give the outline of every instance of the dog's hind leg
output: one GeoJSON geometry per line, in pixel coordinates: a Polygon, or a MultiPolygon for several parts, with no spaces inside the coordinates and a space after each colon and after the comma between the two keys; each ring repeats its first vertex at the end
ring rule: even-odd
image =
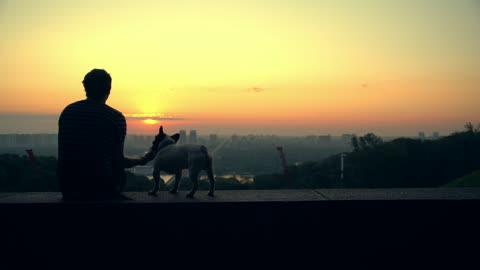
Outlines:
{"type": "Polygon", "coordinates": [[[189,169],[189,174],[190,180],[191,180],[193,185],[192,189],[186,196],[189,198],[193,198],[195,193],[198,188],[198,180],[199,170],[197,169],[189,169]]]}
{"type": "Polygon", "coordinates": [[[153,173],[154,185],[153,189],[147,194],[152,195],[156,195],[157,191],[158,193],[159,188],[160,174],[160,170],[158,170],[154,169],[153,173]]]}
{"type": "Polygon", "coordinates": [[[182,174],[182,170],[179,170],[175,172],[175,178],[173,186],[169,191],[169,192],[173,194],[177,193],[178,189],[182,174]]]}
{"type": "Polygon", "coordinates": [[[208,159],[206,171],[210,185],[210,187],[208,195],[209,196],[213,197],[214,195],[215,185],[215,181],[213,171],[212,157],[208,155],[208,159]]]}

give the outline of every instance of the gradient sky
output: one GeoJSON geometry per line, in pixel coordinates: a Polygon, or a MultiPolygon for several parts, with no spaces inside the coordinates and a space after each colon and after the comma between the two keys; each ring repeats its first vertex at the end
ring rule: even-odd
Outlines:
{"type": "Polygon", "coordinates": [[[480,2],[476,0],[371,0],[211,1],[132,1],[0,0],[0,116],[1,132],[56,132],[55,118],[67,104],[85,98],[81,82],[85,74],[93,68],[105,68],[113,77],[112,92],[107,104],[123,112],[129,119],[129,134],[145,132],[150,133],[161,123],[173,132],[179,129],[196,129],[203,133],[333,134],[375,132],[381,135],[414,135],[419,131],[448,133],[462,128],[466,121],[480,122],[480,2]],[[51,124],[27,122],[30,115],[52,115],[51,124]],[[19,114],[25,121],[13,121],[19,114]]]}

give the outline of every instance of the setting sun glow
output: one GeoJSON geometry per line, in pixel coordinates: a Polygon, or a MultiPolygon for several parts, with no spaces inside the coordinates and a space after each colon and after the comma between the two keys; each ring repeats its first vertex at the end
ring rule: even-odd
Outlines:
{"type": "Polygon", "coordinates": [[[151,119],[147,119],[143,120],[144,123],[148,125],[156,125],[160,122],[159,121],[151,119]]]}

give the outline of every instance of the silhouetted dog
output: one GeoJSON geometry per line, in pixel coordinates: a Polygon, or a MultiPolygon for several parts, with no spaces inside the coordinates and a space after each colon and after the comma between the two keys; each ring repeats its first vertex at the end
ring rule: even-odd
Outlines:
{"type": "Polygon", "coordinates": [[[149,195],[155,195],[159,189],[160,173],[162,171],[173,174],[175,174],[175,182],[169,193],[176,193],[180,182],[182,169],[189,169],[189,177],[193,184],[193,188],[187,195],[187,197],[192,198],[198,188],[198,176],[201,170],[205,170],[209,179],[210,185],[208,196],[214,196],[215,182],[212,165],[212,157],[209,155],[206,147],[202,145],[191,144],[177,145],[176,143],[180,137],[178,133],[171,136],[164,133],[163,126],[161,126],[158,134],[152,144],[150,151],[147,155],[154,156],[153,160],[154,164],[153,176],[154,180],[154,188],[149,193],[149,195]]]}

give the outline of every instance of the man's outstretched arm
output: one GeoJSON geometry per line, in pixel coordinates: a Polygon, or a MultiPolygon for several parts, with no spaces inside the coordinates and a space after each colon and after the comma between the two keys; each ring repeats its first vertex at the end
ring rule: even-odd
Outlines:
{"type": "Polygon", "coordinates": [[[140,165],[144,165],[153,159],[151,155],[147,154],[141,158],[133,158],[123,157],[123,168],[129,168],[140,165]]]}

